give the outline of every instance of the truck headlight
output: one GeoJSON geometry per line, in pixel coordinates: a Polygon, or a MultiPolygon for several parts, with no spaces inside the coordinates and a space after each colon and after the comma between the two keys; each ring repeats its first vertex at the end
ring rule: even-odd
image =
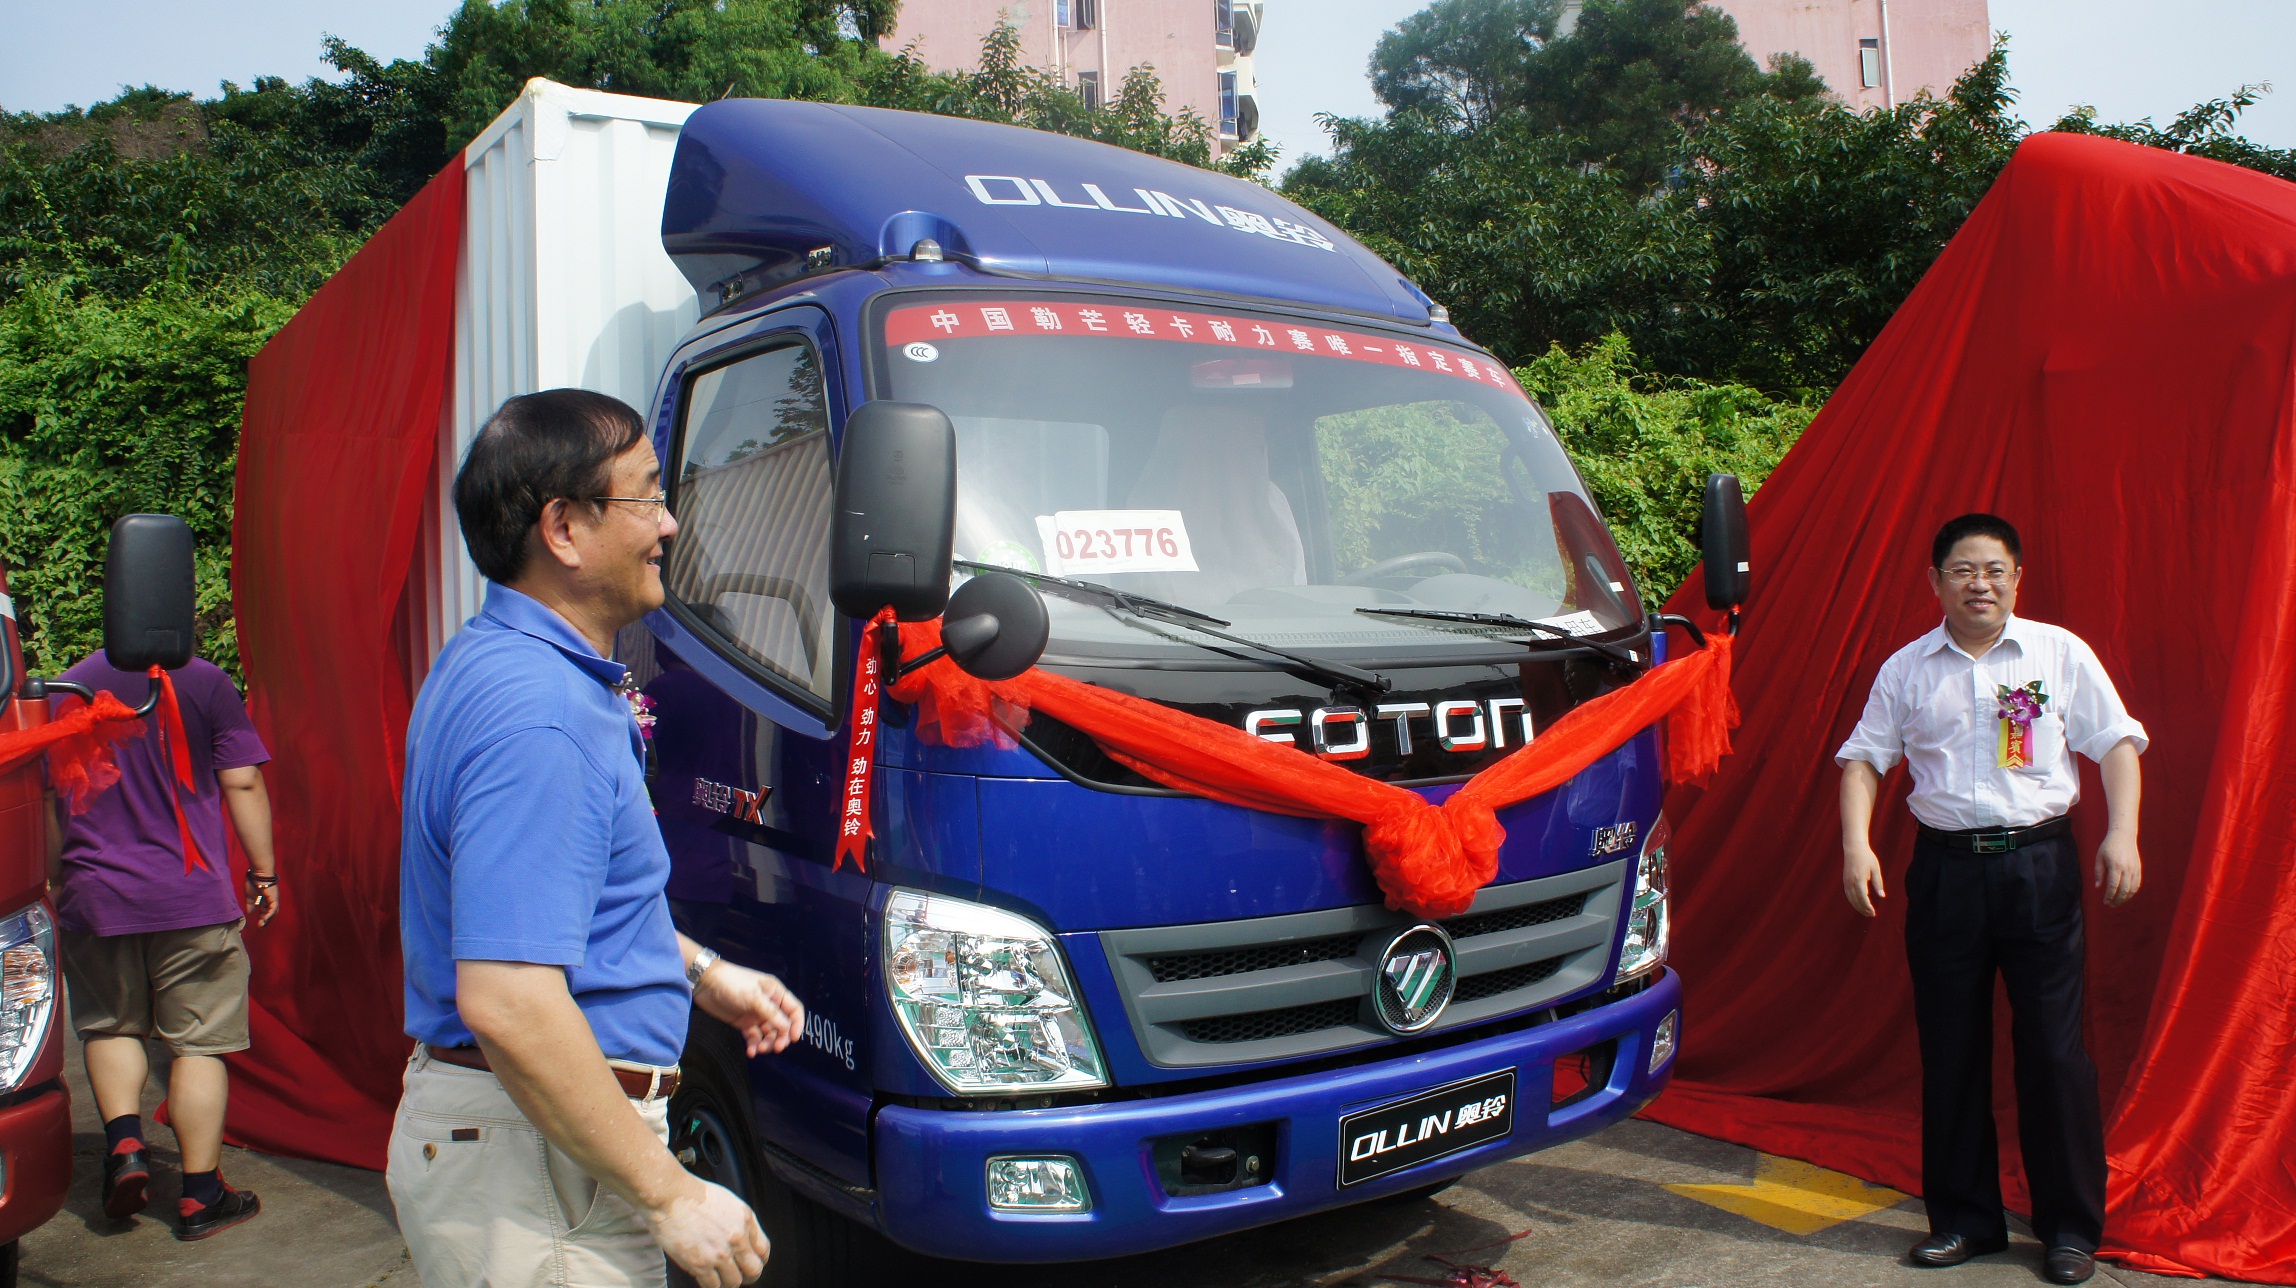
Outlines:
{"type": "Polygon", "coordinates": [[[1087,1089],[1107,1086],[1103,1061],[1053,935],[1029,920],[993,907],[917,891],[895,890],[888,900],[885,919],[885,979],[893,1009],[912,1046],[943,1084],[962,1095],[1021,1090],[1087,1089]]]}
{"type": "Polygon", "coordinates": [[[1613,986],[1659,969],[1666,962],[1670,930],[1668,891],[1668,846],[1671,830],[1662,814],[1653,828],[1639,856],[1634,889],[1627,916],[1626,934],[1613,986]]]}
{"type": "Polygon", "coordinates": [[[0,1094],[17,1090],[40,1052],[47,1035],[57,995],[57,947],[53,920],[45,908],[37,903],[0,923],[0,1094]]]}

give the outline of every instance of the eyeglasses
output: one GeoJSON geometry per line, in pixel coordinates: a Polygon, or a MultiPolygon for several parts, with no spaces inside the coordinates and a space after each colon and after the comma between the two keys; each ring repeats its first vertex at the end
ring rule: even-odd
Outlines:
{"type": "Polygon", "coordinates": [[[1947,583],[1957,585],[1967,585],[1980,581],[1998,585],[2006,585],[2014,577],[2016,569],[1996,564],[1980,568],[1967,565],[1957,565],[1941,570],[1947,583]]]}
{"type": "Polygon", "coordinates": [[[598,496],[584,499],[593,502],[621,502],[633,504],[649,512],[648,517],[658,519],[666,504],[667,496],[666,491],[646,497],[598,496]]]}

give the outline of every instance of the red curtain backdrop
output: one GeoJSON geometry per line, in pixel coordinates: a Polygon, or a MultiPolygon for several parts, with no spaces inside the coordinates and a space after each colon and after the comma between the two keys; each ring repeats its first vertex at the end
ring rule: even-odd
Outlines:
{"type": "Polygon", "coordinates": [[[464,168],[453,162],[370,240],[253,360],[238,459],[234,543],[235,608],[255,723],[275,758],[267,768],[284,903],[272,925],[246,934],[254,965],[252,1050],[232,1058],[231,1140],[260,1149],[381,1169],[406,1052],[398,930],[399,802],[411,670],[394,623],[411,565],[451,375],[457,264],[465,208],[464,168]]]}
{"type": "MultiPolygon", "coordinates": [[[[2093,645],[2152,740],[2143,762],[2143,893],[2118,910],[2089,899],[2087,1023],[2101,1078],[2112,1170],[2107,1251],[2135,1266],[2296,1284],[2296,762],[2296,186],[2255,172],[2111,141],[2049,133],[2031,138],[1751,506],[1756,593],[1738,649],[1739,751],[1704,789],[1675,788],[1677,941],[1687,1028],[1675,1087],[1649,1112],[1662,1121],[1919,1191],[1919,1065],[1903,951],[1903,877],[1914,837],[1902,767],[1889,777],[1874,833],[1891,892],[1875,922],[1852,914],[1841,891],[1835,751],[1854,725],[1881,661],[1939,620],[1923,574],[1934,529],[1953,514],[1984,509],[2015,522],[2027,543],[2021,615],[2067,626],[2093,645]]],[[[2106,819],[2095,767],[2085,762],[2074,830],[2091,857],[2106,819]]],[[[2003,1141],[2015,1142],[2004,1003],[1995,1051],[2003,1141]]],[[[2013,1145],[2004,1166],[2014,1206],[2027,1200],[2013,1145]]],[[[1694,577],[1672,606],[1706,617],[1694,577]]]]}

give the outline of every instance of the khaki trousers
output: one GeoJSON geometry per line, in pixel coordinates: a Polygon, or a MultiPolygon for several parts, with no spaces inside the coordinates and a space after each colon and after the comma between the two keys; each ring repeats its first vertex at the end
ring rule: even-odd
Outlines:
{"type": "MultiPolygon", "coordinates": [[[[425,1288],[658,1288],[666,1283],[666,1259],[632,1205],[590,1177],[572,1158],[548,1142],[517,1107],[494,1074],[433,1061],[419,1044],[408,1064],[389,1147],[386,1179],[403,1237],[425,1288]]],[[[659,1137],[668,1140],[668,1100],[659,1098],[631,1102],[659,1137]]]]}

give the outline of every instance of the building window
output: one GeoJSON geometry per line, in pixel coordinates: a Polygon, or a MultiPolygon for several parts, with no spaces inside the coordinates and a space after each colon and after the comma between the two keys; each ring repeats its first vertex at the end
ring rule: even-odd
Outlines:
{"type": "Polygon", "coordinates": [[[835,618],[828,595],[828,537],[834,488],[821,369],[809,345],[787,343],[697,375],[687,388],[672,504],[682,530],[671,545],[663,580],[670,597],[705,627],[717,646],[796,691],[825,704],[833,691],[835,618]]]}
{"type": "Polygon", "coordinates": [[[1862,85],[1867,88],[1878,88],[1881,84],[1881,56],[1878,38],[1862,38],[1859,43],[1859,63],[1862,85]]]}
{"type": "Polygon", "coordinates": [[[1237,138],[1238,114],[1237,74],[1233,72],[1219,72],[1218,77],[1219,131],[1223,138],[1237,138]]]}
{"type": "Polygon", "coordinates": [[[1234,23],[1233,0],[1214,0],[1216,48],[1234,48],[1234,23]]]}
{"type": "Polygon", "coordinates": [[[1077,92],[1087,110],[1098,110],[1102,105],[1100,75],[1099,71],[1080,71],[1077,75],[1077,92]]]}
{"type": "Polygon", "coordinates": [[[1055,0],[1056,22],[1058,26],[1073,30],[1090,30],[1096,28],[1096,14],[1097,0],[1055,0]]]}

